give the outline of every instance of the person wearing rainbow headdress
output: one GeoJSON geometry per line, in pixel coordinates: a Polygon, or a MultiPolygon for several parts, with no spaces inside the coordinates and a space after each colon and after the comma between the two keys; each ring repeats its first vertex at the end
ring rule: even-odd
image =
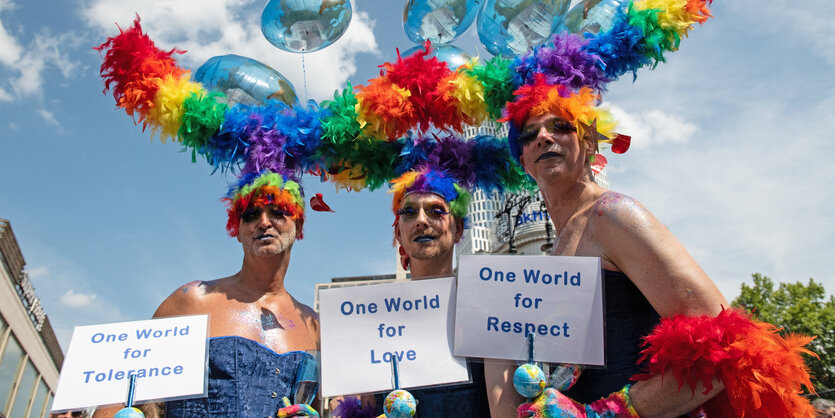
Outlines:
{"type": "MultiPolygon", "coordinates": [[[[801,356],[811,338],[796,336],[780,337],[773,326],[752,321],[745,313],[730,309],[716,286],[677,239],[637,200],[599,187],[591,177],[600,142],[616,142],[624,138],[614,133],[614,122],[592,89],[549,81],[534,71],[533,78],[514,92],[515,100],[506,105],[504,118],[510,125],[508,141],[512,155],[539,186],[557,235],[554,255],[600,257],[603,267],[606,343],[606,368],[584,370],[573,386],[563,392],[550,387],[533,401],[517,407],[518,417],[600,417],[677,416],[702,409],[709,416],[799,416],[809,411],[809,402],[800,396],[801,386],[813,388],[801,356]]],[[[522,397],[512,399],[507,370],[489,367],[486,373],[492,400],[493,416],[510,416],[522,397]]]]}
{"type": "Polygon", "coordinates": [[[304,201],[299,183],[278,173],[267,170],[245,174],[224,199],[228,206],[227,232],[240,242],[244,255],[240,271],[228,277],[210,281],[194,281],[177,288],[159,307],[153,317],[162,317],[204,313],[210,313],[209,398],[194,399],[168,402],[166,406],[166,416],[237,416],[246,410],[248,416],[274,415],[283,408],[282,397],[293,397],[290,392],[299,364],[319,349],[318,316],[311,308],[297,301],[286,289],[285,281],[294,242],[302,237],[304,221],[304,201]],[[243,366],[250,361],[253,367],[243,366]]]}
{"type": "MultiPolygon", "coordinates": [[[[309,307],[297,301],[286,289],[285,281],[294,242],[302,237],[304,221],[304,201],[299,183],[278,173],[267,170],[243,175],[224,200],[228,207],[227,232],[239,241],[244,252],[241,270],[231,276],[209,281],[192,281],[180,287],[162,302],[154,314],[154,318],[209,313],[209,370],[208,397],[171,401],[165,404],[165,417],[179,417],[296,416],[319,416],[309,405],[291,405],[282,398],[293,397],[291,390],[301,362],[314,360],[313,353],[319,350],[319,330],[318,315],[309,307]]],[[[96,416],[109,416],[110,411],[99,411],[96,416]]]]}
{"type": "MultiPolygon", "coordinates": [[[[410,271],[411,280],[453,276],[454,245],[461,239],[468,220],[467,212],[471,194],[452,173],[441,169],[422,166],[406,172],[391,181],[390,191],[393,195],[392,209],[395,217],[394,226],[395,244],[399,244],[400,257],[403,268],[410,271]]],[[[430,387],[410,391],[418,402],[415,417],[439,417],[454,411],[456,417],[489,417],[489,405],[485,388],[483,363],[468,362],[472,378],[470,383],[439,387],[430,387]]],[[[344,418],[371,415],[354,409],[356,402],[346,401],[336,408],[335,415],[344,418]]],[[[385,393],[373,397],[377,406],[384,406],[385,393]]],[[[376,409],[372,406],[365,409],[376,409]]]]}

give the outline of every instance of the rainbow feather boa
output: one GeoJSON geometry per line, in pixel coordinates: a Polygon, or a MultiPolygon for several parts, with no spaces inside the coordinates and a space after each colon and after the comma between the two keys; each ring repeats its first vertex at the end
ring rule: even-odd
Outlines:
{"type": "Polygon", "coordinates": [[[664,319],[647,338],[641,361],[647,360],[648,373],[632,378],[640,381],[671,370],[681,388],[686,382],[692,389],[700,382],[709,392],[713,386],[713,379],[719,379],[726,389],[702,406],[708,417],[777,417],[814,416],[814,409],[801,394],[801,387],[814,391],[807,368],[800,354],[816,355],[804,347],[814,338],[790,334],[781,337],[773,325],[752,320],[748,315],[737,310],[727,309],[715,317],[707,316],[689,317],[681,315],[664,319]]]}

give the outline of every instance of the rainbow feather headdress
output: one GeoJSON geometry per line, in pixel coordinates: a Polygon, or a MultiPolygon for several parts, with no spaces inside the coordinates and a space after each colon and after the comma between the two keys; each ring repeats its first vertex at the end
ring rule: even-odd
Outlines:
{"type": "Polygon", "coordinates": [[[606,84],[629,72],[637,77],[637,70],[643,67],[655,68],[658,63],[665,61],[665,53],[677,50],[681,40],[696,23],[703,23],[710,15],[708,6],[713,0],[636,0],[623,5],[616,10],[611,28],[598,34],[587,33],[582,36],[566,33],[556,35],[548,42],[515,59],[511,65],[515,99],[507,104],[502,120],[510,122],[509,137],[511,153],[517,161],[521,151],[518,139],[525,121],[532,116],[552,113],[574,124],[580,137],[594,124],[598,142],[611,144],[613,153],[624,153],[629,147],[629,137],[614,133],[616,124],[607,110],[599,105],[606,84]]]}
{"type": "MultiPolygon", "coordinates": [[[[382,65],[380,75],[361,86],[348,86],[330,100],[293,107],[273,100],[261,105],[229,104],[222,93],[208,91],[200,84],[189,81],[189,71],[179,67],[173,55],[185,52],[176,49],[161,51],[143,31],[138,16],[133,25],[96,48],[104,54],[101,72],[107,90],[111,90],[118,106],[165,142],[170,139],[188,149],[194,162],[201,155],[215,170],[239,172],[239,190],[268,172],[281,175],[281,187],[296,183],[307,172],[350,190],[377,189],[411,171],[428,168],[444,173],[464,190],[479,188],[518,191],[535,187],[518,165],[518,130],[529,116],[550,111],[574,122],[580,132],[594,126],[601,141],[611,144],[615,153],[628,149],[628,137],[615,135],[611,115],[598,105],[606,84],[624,74],[665,61],[665,52],[677,50],[682,37],[697,23],[703,23],[710,15],[707,7],[712,0],[636,0],[620,7],[610,30],[594,35],[562,34],[512,61],[496,57],[483,64],[469,63],[453,70],[429,54],[429,44],[424,50],[382,65]],[[465,141],[459,135],[467,125],[478,125],[486,121],[510,121],[508,141],[485,135],[465,141]]],[[[234,203],[237,192],[228,197],[234,203]]]]}

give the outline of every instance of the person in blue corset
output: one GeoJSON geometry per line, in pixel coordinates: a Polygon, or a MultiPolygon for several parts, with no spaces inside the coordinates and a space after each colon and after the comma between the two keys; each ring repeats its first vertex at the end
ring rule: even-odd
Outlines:
{"type": "MultiPolygon", "coordinates": [[[[312,360],[319,349],[319,323],[317,314],[309,307],[296,300],[286,289],[285,282],[294,242],[301,238],[304,221],[304,203],[299,184],[276,173],[266,171],[243,177],[226,198],[228,206],[227,231],[240,242],[244,253],[241,270],[232,276],[209,281],[194,281],[181,286],[163,301],[154,314],[154,318],[196,314],[209,314],[209,371],[208,397],[171,401],[164,405],[164,415],[168,417],[240,417],[319,416],[309,405],[284,405],[282,397],[295,398],[291,392],[301,362],[312,360]]],[[[111,410],[99,411],[98,416],[107,416],[111,410]]]]}

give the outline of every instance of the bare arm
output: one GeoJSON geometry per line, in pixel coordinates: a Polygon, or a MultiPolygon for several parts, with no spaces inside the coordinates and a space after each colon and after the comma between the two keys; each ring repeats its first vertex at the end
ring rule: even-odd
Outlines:
{"type": "Polygon", "coordinates": [[[516,368],[515,364],[499,360],[489,360],[485,359],[484,363],[485,381],[491,417],[512,417],[516,416],[518,406],[526,400],[514,390],[512,380],[516,368]]]}
{"type": "Polygon", "coordinates": [[[668,317],[677,314],[691,315],[716,314],[729,305],[715,285],[680,242],[642,205],[629,197],[609,192],[615,198],[601,199],[591,214],[591,240],[602,256],[604,264],[610,264],[627,275],[662,317],[668,317]]]}
{"type": "MultiPolygon", "coordinates": [[[[689,315],[716,315],[728,304],[715,285],[680,242],[642,205],[629,197],[612,193],[616,198],[593,211],[593,241],[599,244],[603,254],[604,262],[608,261],[627,275],[661,316],[668,317],[678,314],[689,315]]],[[[630,391],[634,407],[640,416],[677,416],[691,411],[704,403],[720,392],[725,387],[718,381],[714,381],[714,389],[706,395],[703,387],[697,387],[694,394],[690,386],[684,385],[680,391],[676,380],[671,374],[667,376],[659,375],[633,385],[630,391]]]]}

